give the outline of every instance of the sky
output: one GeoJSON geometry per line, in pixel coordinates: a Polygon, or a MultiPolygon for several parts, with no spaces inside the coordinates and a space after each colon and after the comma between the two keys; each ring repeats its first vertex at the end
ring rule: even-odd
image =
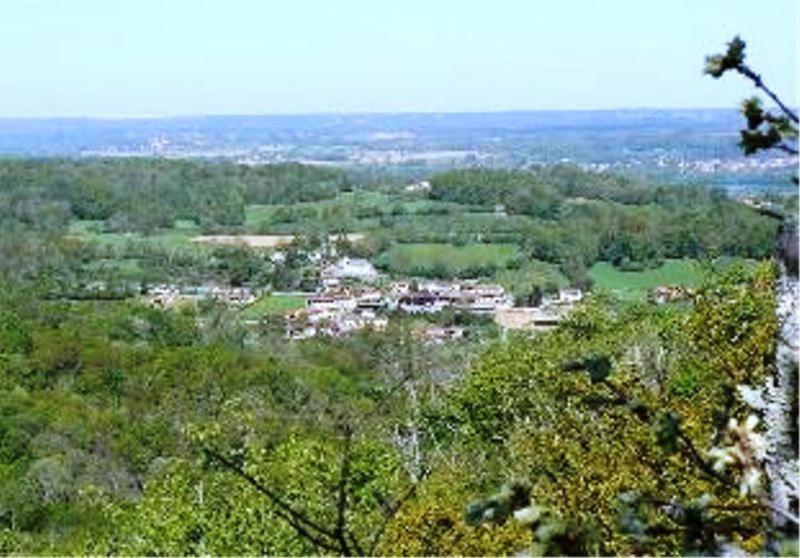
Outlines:
{"type": "Polygon", "coordinates": [[[797,105],[797,8],[795,0],[134,0],[3,0],[0,10],[0,117],[87,116],[98,117],[345,112],[437,112],[665,107],[733,107],[754,91],[743,79],[730,74],[716,81],[702,74],[704,54],[720,51],[737,32],[748,42],[748,61],[789,104],[797,105]]]}

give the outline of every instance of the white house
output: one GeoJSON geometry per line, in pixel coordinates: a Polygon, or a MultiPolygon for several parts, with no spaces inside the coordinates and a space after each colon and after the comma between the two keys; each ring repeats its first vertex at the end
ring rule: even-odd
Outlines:
{"type": "Polygon", "coordinates": [[[559,297],[562,302],[569,304],[574,304],[581,301],[583,298],[583,293],[581,289],[573,288],[568,289],[564,289],[559,292],[559,297]]]}
{"type": "Polygon", "coordinates": [[[433,313],[442,311],[445,307],[449,306],[449,301],[427,291],[420,291],[422,292],[410,293],[400,298],[399,303],[399,309],[404,312],[412,314],[423,313],[433,313]]]}
{"type": "Polygon", "coordinates": [[[462,327],[454,327],[430,327],[426,329],[424,333],[425,339],[434,343],[440,344],[446,341],[463,338],[465,335],[465,329],[462,327]]]}
{"type": "Polygon", "coordinates": [[[431,185],[429,181],[425,180],[420,180],[422,181],[413,182],[409,184],[404,188],[406,192],[416,192],[427,191],[431,189],[431,185]]]}
{"type": "Polygon", "coordinates": [[[579,289],[572,288],[568,289],[562,289],[555,293],[543,296],[541,302],[541,306],[562,305],[573,305],[579,302],[583,299],[583,292],[579,289]]]}
{"type": "Polygon", "coordinates": [[[171,285],[161,284],[149,288],[147,293],[149,302],[152,306],[163,307],[169,307],[176,303],[180,294],[178,287],[171,285]]]}
{"type": "Polygon", "coordinates": [[[324,293],[311,296],[307,300],[307,306],[313,309],[337,311],[351,311],[355,309],[357,305],[357,301],[355,297],[345,294],[333,294],[324,293]]]}
{"type": "Polygon", "coordinates": [[[411,283],[407,281],[395,281],[391,283],[389,291],[391,295],[397,298],[407,294],[411,291],[411,283]]]}
{"type": "Polygon", "coordinates": [[[377,270],[368,260],[356,258],[342,257],[336,262],[326,267],[322,271],[322,275],[323,279],[354,279],[367,282],[376,280],[379,275],[377,270]]]}

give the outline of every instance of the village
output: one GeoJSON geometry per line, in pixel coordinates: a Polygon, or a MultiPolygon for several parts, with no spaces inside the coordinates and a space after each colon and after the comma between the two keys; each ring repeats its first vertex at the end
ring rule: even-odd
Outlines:
{"type": "MultiPolygon", "coordinates": [[[[538,306],[523,307],[515,306],[513,297],[502,285],[471,280],[391,279],[380,273],[369,260],[347,257],[320,260],[320,282],[316,292],[291,293],[291,296],[303,295],[305,306],[284,312],[286,338],[293,340],[305,339],[317,336],[342,337],[364,329],[380,331],[386,328],[392,315],[434,315],[446,311],[487,316],[502,330],[544,331],[556,326],[585,295],[580,289],[565,289],[543,295],[538,306]]],[[[145,295],[147,303],[155,307],[166,308],[211,299],[234,308],[245,308],[265,296],[284,297],[290,294],[242,286],[205,285],[180,287],[172,284],[159,284],[148,288],[145,295]]],[[[438,343],[461,338],[467,335],[466,327],[431,325],[423,330],[425,340],[438,343]]]]}

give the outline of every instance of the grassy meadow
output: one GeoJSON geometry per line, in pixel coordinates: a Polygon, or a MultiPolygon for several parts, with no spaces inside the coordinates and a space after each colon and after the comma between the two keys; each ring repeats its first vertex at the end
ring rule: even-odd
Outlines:
{"type": "Polygon", "coordinates": [[[393,245],[376,259],[377,264],[391,272],[398,274],[442,277],[455,276],[465,276],[478,274],[491,275],[494,271],[508,267],[519,258],[519,250],[514,244],[469,244],[461,246],[442,243],[426,243],[398,244],[393,245]]]}
{"type": "Polygon", "coordinates": [[[306,304],[306,298],[299,295],[277,295],[269,294],[262,297],[254,303],[246,307],[241,314],[242,318],[247,319],[257,319],[266,315],[281,315],[288,311],[303,308],[306,304]]]}
{"type": "Polygon", "coordinates": [[[647,296],[648,291],[658,286],[669,285],[693,288],[699,285],[704,275],[701,266],[696,260],[667,260],[660,267],[638,271],[623,271],[606,262],[597,262],[589,271],[589,276],[594,282],[595,289],[607,290],[624,300],[644,300],[647,296]]]}
{"type": "MultiPolygon", "coordinates": [[[[589,271],[589,276],[594,282],[594,289],[609,291],[624,300],[645,300],[649,291],[659,286],[678,286],[693,288],[700,286],[711,270],[708,266],[712,264],[690,259],[666,260],[660,267],[638,271],[623,271],[606,262],[597,262],[589,271]]],[[[719,268],[724,268],[737,263],[743,264],[747,267],[754,267],[757,261],[738,258],[718,258],[712,266],[719,268]]]]}

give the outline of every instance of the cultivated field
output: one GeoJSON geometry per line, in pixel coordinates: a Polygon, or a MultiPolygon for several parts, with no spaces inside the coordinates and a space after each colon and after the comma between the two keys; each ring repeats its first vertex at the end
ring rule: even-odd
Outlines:
{"type": "Polygon", "coordinates": [[[291,244],[296,238],[292,235],[201,235],[192,238],[191,241],[193,242],[224,246],[232,246],[243,245],[252,248],[275,248],[291,244]]]}
{"type": "Polygon", "coordinates": [[[519,257],[518,247],[510,244],[471,244],[462,246],[440,243],[417,243],[415,244],[395,244],[377,258],[377,264],[396,274],[408,275],[442,277],[490,275],[496,271],[507,267],[519,257]]]}

